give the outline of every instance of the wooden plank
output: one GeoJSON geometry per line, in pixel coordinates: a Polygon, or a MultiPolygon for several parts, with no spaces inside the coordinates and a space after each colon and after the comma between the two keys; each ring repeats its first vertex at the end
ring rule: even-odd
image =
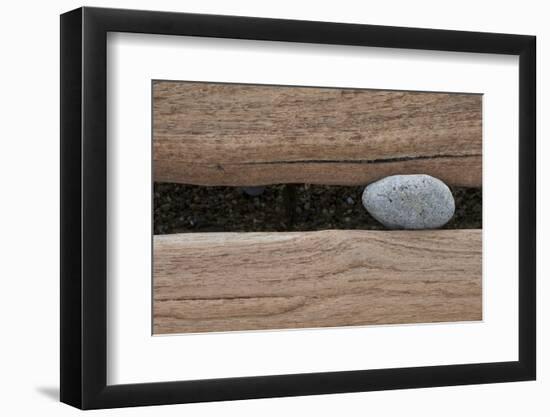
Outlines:
{"type": "Polygon", "coordinates": [[[365,184],[384,176],[400,173],[426,173],[440,178],[448,184],[462,186],[480,186],[482,174],[482,95],[330,88],[296,87],[186,82],[156,81],[153,85],[153,127],[154,177],[156,181],[185,183],[199,185],[226,185],[245,186],[281,183],[306,183],[348,185],[365,184]]]}
{"type": "Polygon", "coordinates": [[[154,237],[154,280],[153,325],[155,334],[220,331],[324,327],[384,324],[482,320],[481,257],[481,230],[386,231],[328,230],[316,232],[252,233],[216,233],[161,235],[154,237]]]}

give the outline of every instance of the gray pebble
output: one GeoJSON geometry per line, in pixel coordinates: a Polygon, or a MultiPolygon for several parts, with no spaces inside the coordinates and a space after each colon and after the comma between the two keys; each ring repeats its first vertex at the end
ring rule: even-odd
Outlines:
{"type": "Polygon", "coordinates": [[[255,186],[251,187],[242,187],[243,192],[250,196],[254,197],[257,196],[261,195],[264,192],[265,188],[264,186],[255,186]]]}
{"type": "Polygon", "coordinates": [[[347,197],[346,202],[348,202],[346,203],[350,205],[354,204],[354,201],[352,197],[347,197]]]}
{"type": "Polygon", "coordinates": [[[438,179],[427,175],[397,175],[384,178],[367,186],[362,194],[362,203],[369,213],[382,224],[391,229],[431,229],[441,227],[451,219],[455,210],[455,203],[451,192],[447,185],[438,179]]]}

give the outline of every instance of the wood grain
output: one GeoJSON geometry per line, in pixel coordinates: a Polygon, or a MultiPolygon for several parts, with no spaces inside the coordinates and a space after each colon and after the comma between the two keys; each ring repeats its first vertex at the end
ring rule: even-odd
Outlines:
{"type": "Polygon", "coordinates": [[[482,177],[482,95],[352,89],[296,87],[186,82],[154,81],[153,86],[153,133],[154,177],[156,181],[204,185],[225,185],[246,186],[282,183],[305,183],[347,185],[365,184],[391,174],[425,173],[435,176],[452,185],[465,186],[480,186],[482,177]]]}
{"type": "Polygon", "coordinates": [[[153,325],[155,334],[217,331],[325,327],[382,324],[482,320],[481,230],[388,231],[327,230],[315,232],[261,233],[217,233],[160,235],[154,237],[154,280],[153,325]]]}

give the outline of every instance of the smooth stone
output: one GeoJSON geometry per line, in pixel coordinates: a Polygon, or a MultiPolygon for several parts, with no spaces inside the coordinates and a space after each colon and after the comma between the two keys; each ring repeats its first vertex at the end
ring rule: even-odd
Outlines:
{"type": "Polygon", "coordinates": [[[248,195],[253,197],[261,195],[264,192],[265,188],[264,186],[254,186],[252,187],[242,187],[242,190],[248,195]]]}
{"type": "Polygon", "coordinates": [[[368,185],[362,195],[362,202],[367,211],[378,221],[390,229],[431,229],[438,228],[446,224],[453,216],[455,209],[455,204],[453,196],[448,186],[439,179],[426,175],[395,175],[387,177],[368,185]]]}

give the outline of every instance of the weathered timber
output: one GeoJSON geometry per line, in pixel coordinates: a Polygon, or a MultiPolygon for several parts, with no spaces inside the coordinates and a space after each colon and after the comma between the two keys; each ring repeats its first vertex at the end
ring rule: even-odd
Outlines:
{"type": "Polygon", "coordinates": [[[381,231],[328,230],[315,232],[261,233],[211,233],[160,235],[154,237],[153,325],[155,334],[220,331],[322,327],[429,322],[473,321],[482,319],[482,230],[381,231]]]}
{"type": "Polygon", "coordinates": [[[475,94],[439,93],[354,89],[160,81],[153,84],[153,151],[155,181],[205,185],[253,186],[280,183],[305,183],[347,185],[366,184],[388,175],[425,173],[439,178],[451,185],[475,187],[482,185],[482,96],[475,94]]]}

